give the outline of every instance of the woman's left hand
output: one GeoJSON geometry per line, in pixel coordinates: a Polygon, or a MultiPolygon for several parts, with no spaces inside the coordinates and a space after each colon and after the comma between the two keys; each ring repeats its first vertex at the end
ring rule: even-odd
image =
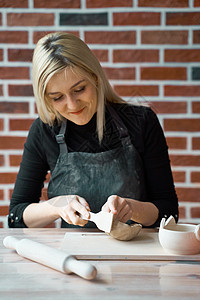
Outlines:
{"type": "Polygon", "coordinates": [[[131,204],[130,199],[122,198],[116,195],[111,195],[107,200],[107,202],[102,206],[102,210],[106,212],[110,212],[114,214],[115,216],[113,217],[124,223],[131,219],[133,215],[133,208],[131,204]]]}

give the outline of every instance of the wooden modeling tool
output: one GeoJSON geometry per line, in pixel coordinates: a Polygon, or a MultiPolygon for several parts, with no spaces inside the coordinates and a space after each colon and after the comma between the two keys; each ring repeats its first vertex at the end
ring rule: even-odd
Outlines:
{"type": "Polygon", "coordinates": [[[65,252],[48,246],[31,240],[25,238],[20,240],[12,236],[8,236],[4,238],[3,243],[6,248],[13,249],[20,255],[24,257],[44,265],[52,268],[58,271],[69,274],[74,273],[85,279],[90,280],[96,278],[97,271],[95,267],[89,263],[77,260],[74,256],[70,255],[65,252]]]}
{"type": "Polygon", "coordinates": [[[89,219],[84,218],[86,217],[81,216],[83,219],[88,220],[94,222],[99,229],[107,233],[110,233],[113,221],[113,214],[108,212],[100,211],[101,212],[95,213],[89,212],[90,216],[89,219]]]}

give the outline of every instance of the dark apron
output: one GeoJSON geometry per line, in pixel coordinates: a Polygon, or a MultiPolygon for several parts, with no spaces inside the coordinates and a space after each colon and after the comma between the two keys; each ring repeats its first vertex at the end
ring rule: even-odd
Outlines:
{"type": "MultiPolygon", "coordinates": [[[[65,142],[65,135],[67,122],[63,122],[59,133],[56,137],[56,139],[60,147],[60,153],[55,167],[51,175],[51,178],[48,187],[48,198],[50,198],[62,195],[77,195],[83,197],[88,203],[92,212],[96,213],[100,211],[107,199],[111,195],[117,195],[121,197],[145,201],[145,184],[143,167],[143,163],[141,158],[137,151],[132,144],[126,127],[114,109],[109,105],[108,110],[112,117],[119,133],[121,144],[119,147],[108,151],[97,153],[75,152],[68,152],[67,146],[65,142]]],[[[69,228],[78,226],[72,225],[62,220],[61,227],[65,227],[69,228]]],[[[88,228],[97,227],[93,222],[88,222],[84,227],[88,228]]]]}

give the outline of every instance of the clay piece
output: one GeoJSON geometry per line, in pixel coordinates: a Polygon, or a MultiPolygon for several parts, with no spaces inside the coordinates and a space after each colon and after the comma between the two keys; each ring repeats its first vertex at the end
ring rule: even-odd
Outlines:
{"type": "Polygon", "coordinates": [[[129,225],[121,222],[117,220],[114,220],[112,226],[110,233],[106,233],[109,235],[114,238],[118,240],[124,241],[128,241],[133,239],[133,238],[137,236],[142,228],[142,225],[140,224],[133,224],[129,225]]]}

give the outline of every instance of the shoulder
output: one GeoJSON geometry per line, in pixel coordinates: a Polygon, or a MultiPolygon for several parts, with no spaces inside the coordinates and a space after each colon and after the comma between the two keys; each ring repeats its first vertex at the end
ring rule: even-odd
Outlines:
{"type": "Polygon", "coordinates": [[[39,136],[37,135],[43,136],[44,134],[47,135],[55,136],[59,131],[59,127],[57,125],[53,126],[49,126],[49,125],[45,123],[38,117],[39,118],[35,119],[31,126],[29,131],[29,135],[34,136],[35,134],[38,138],[39,136]]]}
{"type": "Polygon", "coordinates": [[[112,106],[123,120],[131,121],[134,123],[139,123],[145,125],[145,124],[150,122],[151,123],[152,121],[157,122],[157,116],[151,108],[147,105],[138,104],[122,103],[111,103],[112,106]]]}

